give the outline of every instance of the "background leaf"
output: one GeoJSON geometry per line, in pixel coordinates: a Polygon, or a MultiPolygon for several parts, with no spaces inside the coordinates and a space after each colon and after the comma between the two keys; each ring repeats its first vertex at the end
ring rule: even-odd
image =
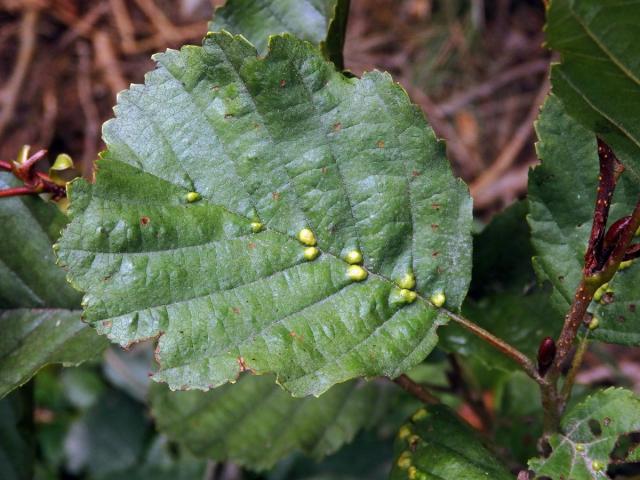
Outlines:
{"type": "Polygon", "coordinates": [[[418,411],[413,415],[412,420],[400,429],[395,447],[396,455],[390,476],[391,480],[404,480],[408,478],[418,480],[427,480],[431,478],[476,480],[484,479],[503,480],[514,478],[509,471],[485,448],[470,427],[464,424],[446,406],[436,405],[418,411]]]}
{"type": "Polygon", "coordinates": [[[34,446],[34,436],[31,428],[32,422],[30,394],[30,390],[22,389],[0,400],[0,477],[4,480],[20,480],[31,478],[33,474],[34,446]]]}
{"type": "MultiPolygon", "coordinates": [[[[0,337],[0,397],[29,380],[42,366],[51,363],[76,364],[96,356],[106,347],[107,343],[85,324],[80,321],[80,294],[67,284],[64,271],[56,265],[52,247],[66,221],[66,217],[54,205],[46,203],[39,198],[16,197],[0,199],[0,224],[3,228],[2,245],[0,252],[0,327],[3,333],[0,337]]],[[[15,185],[15,181],[11,175],[0,172],[0,189],[15,185]]]]}
{"type": "MultiPolygon", "coordinates": [[[[567,312],[581,277],[585,251],[590,233],[598,179],[598,156],[595,136],[567,114],[558,98],[552,95],[547,100],[541,111],[536,127],[538,137],[537,152],[542,163],[531,172],[529,178],[529,192],[530,214],[528,218],[532,233],[532,241],[536,254],[534,265],[541,280],[549,280],[554,287],[553,300],[559,312],[567,312]]],[[[640,263],[635,261],[630,267],[619,271],[609,283],[613,292],[606,297],[606,304],[594,303],[590,310],[602,319],[600,327],[592,333],[592,338],[605,341],[633,345],[640,344],[640,311],[636,311],[636,304],[640,305],[640,263]]],[[[636,202],[640,188],[633,177],[624,173],[621,177],[611,205],[609,224],[631,213],[636,202]]]]}
{"type": "Polygon", "coordinates": [[[260,54],[266,54],[269,36],[285,33],[290,33],[321,48],[327,59],[333,61],[339,70],[343,68],[342,52],[350,0],[228,0],[224,6],[217,9],[208,30],[214,31],[225,30],[235,34],[241,34],[255,46],[260,54]]]}
{"type": "Polygon", "coordinates": [[[562,63],[553,67],[551,76],[554,92],[564,103],[569,113],[611,145],[622,162],[635,174],[636,178],[640,178],[640,64],[637,53],[637,46],[640,42],[640,1],[634,0],[623,2],[603,2],[599,0],[552,0],[547,16],[546,36],[549,46],[562,54],[562,63]]]}
{"type": "Polygon", "coordinates": [[[334,386],[320,397],[294,398],[276,384],[270,376],[243,375],[235,385],[227,385],[209,392],[171,392],[163,385],[154,385],[151,391],[152,410],[159,429],[172,439],[183,444],[198,457],[223,461],[227,459],[249,468],[261,470],[271,468],[279,460],[295,451],[301,451],[317,459],[336,451],[344,444],[351,441],[359,430],[374,425],[387,410],[389,385],[353,381],[334,386]]]}
{"type": "Polygon", "coordinates": [[[268,57],[262,58],[240,37],[209,33],[203,47],[188,47],[157,56],[159,68],[148,74],[146,83],[120,95],[116,118],[105,125],[104,134],[108,149],[99,165],[96,183],[74,182],[71,195],[73,220],[61,240],[60,260],[67,265],[72,281],[86,292],[86,319],[121,345],[160,335],[157,355],[162,369],[153,377],[172,386],[207,389],[235,379],[242,370],[277,373],[280,383],[295,395],[320,394],[334,384],[359,376],[396,376],[423,360],[437,342],[436,328],[447,320],[445,310],[435,308],[428,300],[434,293],[446,293],[445,308],[458,309],[466,293],[470,267],[471,202],[465,185],[453,177],[443,151],[420,111],[388,76],[374,71],[357,80],[343,77],[308,44],[289,36],[273,37],[268,57]],[[361,282],[350,281],[344,256],[355,247],[362,251],[368,278],[361,282]],[[305,226],[314,230],[321,256],[306,262],[297,234],[305,226]],[[413,269],[418,299],[412,304],[397,302],[398,281],[413,269]],[[201,200],[188,203],[188,192],[197,192],[201,200]],[[255,221],[265,226],[259,233],[252,232],[255,221]]]}
{"type": "Polygon", "coordinates": [[[538,477],[567,478],[578,480],[591,480],[608,479],[606,468],[610,461],[610,455],[620,435],[640,430],[640,399],[631,392],[623,389],[610,388],[593,395],[570,409],[561,419],[561,433],[551,435],[550,442],[552,452],[548,458],[532,459],[529,464],[538,477]]]}

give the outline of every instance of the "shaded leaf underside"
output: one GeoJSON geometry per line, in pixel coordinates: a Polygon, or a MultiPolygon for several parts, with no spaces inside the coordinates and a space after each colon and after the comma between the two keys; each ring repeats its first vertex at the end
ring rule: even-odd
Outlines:
{"type": "Polygon", "coordinates": [[[172,392],[162,385],[152,386],[151,395],[152,409],[160,430],[173,440],[181,443],[199,457],[222,461],[229,460],[250,468],[259,470],[271,468],[280,459],[295,451],[301,451],[317,459],[334,452],[345,443],[351,441],[360,429],[371,425],[383,414],[386,401],[385,386],[356,380],[335,386],[320,397],[293,398],[273,381],[271,376],[243,375],[235,385],[227,385],[208,392],[191,391],[185,392],[172,392]]]}
{"type": "Polygon", "coordinates": [[[637,53],[637,46],[640,42],[640,1],[632,0],[621,2],[603,2],[599,0],[553,0],[547,18],[547,39],[550,47],[562,53],[562,62],[552,69],[552,80],[554,91],[561,99],[571,114],[591,130],[601,136],[609,143],[636,178],[640,178],[640,64],[637,53]]]}
{"type": "Polygon", "coordinates": [[[61,240],[60,260],[67,265],[73,282],[85,292],[86,318],[116,342],[126,344],[162,334],[157,351],[162,367],[156,377],[173,387],[209,388],[235,379],[243,369],[278,373],[279,381],[296,395],[320,394],[333,384],[358,376],[397,375],[421,361],[437,343],[435,328],[447,317],[424,299],[437,292],[446,292],[446,308],[457,309],[465,295],[469,277],[471,205],[466,187],[452,176],[443,151],[420,111],[387,75],[375,72],[356,80],[343,77],[308,44],[288,36],[272,37],[269,54],[262,59],[242,37],[209,33],[203,47],[188,47],[156,56],[160,67],[146,76],[146,84],[120,94],[116,118],[105,125],[104,135],[108,150],[99,164],[95,186],[77,181],[72,187],[72,222],[61,240]],[[394,282],[412,269],[415,273],[420,298],[411,305],[393,303],[394,282]],[[353,248],[362,251],[368,279],[353,283],[347,277],[344,255],[353,248]],[[297,233],[306,226],[314,231],[321,254],[314,262],[305,261],[297,233]],[[184,198],[188,191],[198,192],[202,200],[189,204],[184,198]],[[262,222],[264,230],[252,234],[251,222],[262,222]]]}
{"type": "Polygon", "coordinates": [[[640,431],[640,399],[631,392],[623,389],[610,388],[593,395],[569,410],[564,416],[561,423],[561,433],[552,435],[550,441],[552,452],[548,458],[534,459],[528,463],[535,472],[537,477],[564,478],[579,480],[593,480],[608,479],[605,468],[610,462],[610,455],[619,437],[623,434],[640,431]]]}
{"type": "MultiPolygon", "coordinates": [[[[64,273],[55,263],[55,258],[51,245],[57,238],[66,220],[56,207],[37,198],[18,198],[0,199],[0,223],[3,232],[0,253],[0,340],[0,397],[26,382],[43,366],[50,363],[77,364],[94,357],[106,347],[107,343],[90,328],[80,320],[80,295],[67,284],[64,273]]],[[[8,174],[1,173],[0,178],[0,188],[14,187],[14,179],[8,174]]]]}
{"type": "Polygon", "coordinates": [[[390,480],[447,480],[454,479],[477,480],[505,480],[514,478],[510,473],[481,442],[469,426],[462,423],[451,410],[441,404],[422,409],[414,414],[411,421],[401,428],[395,447],[396,455],[390,476],[390,480]]]}

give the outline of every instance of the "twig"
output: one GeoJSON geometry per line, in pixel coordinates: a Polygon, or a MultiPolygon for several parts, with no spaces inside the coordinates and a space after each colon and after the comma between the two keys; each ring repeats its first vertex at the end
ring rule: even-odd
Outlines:
{"type": "Polygon", "coordinates": [[[115,21],[116,27],[121,37],[122,49],[125,53],[134,53],[135,47],[135,30],[130,18],[125,4],[123,0],[110,0],[111,11],[115,21]]]}
{"type": "Polygon", "coordinates": [[[90,69],[91,71],[90,48],[83,40],[77,44],[77,52],[79,57],[77,82],[78,92],[78,96],[85,120],[84,125],[84,140],[82,164],[81,170],[86,177],[90,178],[92,173],[93,165],[97,152],[97,142],[99,135],[99,114],[93,99],[93,94],[91,86],[90,69]]]}
{"type": "Polygon", "coordinates": [[[159,35],[168,41],[176,40],[180,38],[181,36],[176,30],[175,26],[167,18],[161,9],[151,0],[134,0],[135,2],[150,20],[156,28],[159,35]]]}
{"type": "Polygon", "coordinates": [[[548,382],[540,376],[533,362],[524,354],[515,348],[492,334],[478,325],[463,317],[448,311],[442,310],[449,318],[455,321],[468,330],[519,364],[524,371],[533,379],[538,383],[545,386],[548,382]]]}
{"type": "Polygon", "coordinates": [[[498,157],[486,171],[470,184],[470,189],[472,197],[481,196],[487,188],[489,188],[501,174],[511,166],[524,146],[531,136],[533,129],[533,123],[546,96],[549,88],[549,81],[545,80],[539,90],[535,98],[531,108],[527,116],[516,131],[512,139],[503,150],[498,157]]]}
{"type": "Polygon", "coordinates": [[[96,62],[110,89],[114,98],[121,91],[127,88],[127,84],[121,72],[119,63],[108,35],[105,31],[100,30],[95,33],[92,38],[96,62]]]}
{"type": "Polygon", "coordinates": [[[424,403],[429,404],[435,404],[440,403],[438,399],[429,392],[423,387],[409,378],[407,375],[403,374],[398,377],[392,380],[392,381],[398,385],[403,389],[424,403]]]}
{"type": "Polygon", "coordinates": [[[108,4],[101,2],[99,2],[90,9],[87,14],[82,17],[79,21],[72,25],[71,29],[66,32],[61,38],[58,44],[58,49],[62,50],[63,49],[70,44],[78,37],[90,38],[90,34],[93,27],[108,10],[108,4]]]}
{"type": "Polygon", "coordinates": [[[485,97],[490,95],[498,89],[507,84],[522,77],[533,75],[547,71],[549,65],[549,61],[545,59],[536,60],[521,64],[509,69],[479,85],[473,87],[463,92],[454,95],[447,100],[439,104],[439,108],[443,115],[451,115],[467,104],[479,98],[485,97]]]}
{"type": "Polygon", "coordinates": [[[565,381],[562,387],[560,397],[563,404],[565,406],[570,397],[576,377],[581,365],[588,346],[588,343],[589,329],[580,342],[573,359],[571,367],[565,379],[565,381]]]}
{"type": "Polygon", "coordinates": [[[23,15],[20,27],[20,44],[17,61],[10,77],[3,89],[1,99],[3,109],[0,113],[0,138],[2,138],[5,129],[13,116],[21,88],[33,57],[37,41],[37,24],[39,16],[39,11],[34,8],[28,8],[23,15]]]}

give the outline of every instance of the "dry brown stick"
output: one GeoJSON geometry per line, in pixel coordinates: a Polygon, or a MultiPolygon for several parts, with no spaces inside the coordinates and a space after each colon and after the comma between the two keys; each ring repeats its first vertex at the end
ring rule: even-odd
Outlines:
{"type": "Polygon", "coordinates": [[[91,30],[94,26],[108,10],[108,5],[105,3],[99,2],[90,9],[89,12],[85,15],[76,23],[63,35],[58,44],[60,49],[63,49],[74,41],[78,37],[90,38],[91,30]]]}
{"type": "Polygon", "coordinates": [[[81,170],[86,178],[90,178],[92,174],[93,164],[97,154],[97,143],[99,135],[99,114],[93,99],[93,94],[91,86],[91,55],[89,46],[83,41],[77,44],[77,52],[79,57],[77,82],[78,96],[85,120],[84,125],[84,139],[82,165],[81,170]]]}
{"type": "Polygon", "coordinates": [[[134,0],[135,2],[150,20],[156,28],[159,35],[168,41],[177,40],[180,36],[176,29],[175,25],[171,22],[169,20],[161,9],[151,0],[134,0]]]}
{"type": "Polygon", "coordinates": [[[125,4],[123,0],[110,0],[110,4],[111,10],[116,26],[121,38],[122,50],[126,53],[132,53],[135,48],[135,30],[130,18],[125,4]]]}
{"type": "Polygon", "coordinates": [[[100,70],[114,97],[121,91],[127,88],[127,83],[121,72],[119,63],[109,37],[109,34],[101,30],[95,33],[92,38],[95,56],[97,65],[100,70]]]}
{"type": "Polygon", "coordinates": [[[522,193],[526,193],[529,169],[536,164],[536,160],[532,159],[521,165],[520,164],[506,172],[499,178],[488,188],[477,194],[474,198],[474,208],[481,210],[490,207],[500,200],[503,205],[507,205],[519,197],[522,193]]]}
{"type": "Polygon", "coordinates": [[[19,93],[32,60],[37,42],[37,24],[39,16],[39,11],[34,8],[29,8],[23,13],[20,29],[20,43],[17,60],[15,66],[9,79],[3,88],[0,100],[2,104],[2,110],[0,113],[0,138],[2,138],[5,129],[13,116],[18,101],[19,93]]]}
{"type": "Polygon", "coordinates": [[[469,103],[479,98],[485,97],[490,95],[498,89],[511,82],[525,76],[535,75],[547,71],[549,64],[549,60],[545,59],[538,59],[526,63],[520,64],[503,72],[498,75],[492,77],[485,82],[454,95],[439,104],[440,109],[443,115],[450,115],[469,103]]]}
{"type": "Polygon", "coordinates": [[[491,186],[513,163],[533,132],[533,123],[539,113],[539,109],[545,98],[549,89],[549,82],[545,80],[538,92],[527,116],[516,131],[512,139],[502,151],[498,157],[488,169],[470,184],[471,195],[474,197],[483,195],[485,190],[491,186]]]}

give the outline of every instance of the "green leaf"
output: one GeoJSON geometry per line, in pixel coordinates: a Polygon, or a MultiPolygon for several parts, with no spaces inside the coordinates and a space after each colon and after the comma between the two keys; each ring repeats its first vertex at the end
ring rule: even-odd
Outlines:
{"type": "Polygon", "coordinates": [[[427,480],[432,478],[445,479],[485,480],[489,478],[493,480],[504,480],[513,478],[509,471],[504,467],[482,443],[470,427],[460,421],[451,410],[444,406],[438,405],[418,410],[412,417],[411,421],[400,429],[395,447],[396,455],[390,476],[390,480],[427,480]]]}
{"type": "Polygon", "coordinates": [[[569,478],[576,480],[591,480],[608,479],[606,472],[612,452],[619,437],[624,434],[640,430],[640,399],[631,392],[624,389],[609,388],[609,389],[598,392],[572,408],[561,419],[561,432],[551,436],[549,440],[552,450],[549,458],[539,458],[530,460],[529,465],[536,473],[536,477],[569,478]]]}
{"type": "Polygon", "coordinates": [[[592,131],[601,136],[612,146],[623,163],[640,179],[640,64],[637,53],[637,46],[640,42],[640,2],[636,0],[624,2],[604,2],[600,0],[553,0],[548,11],[546,31],[549,46],[562,54],[562,63],[553,67],[551,76],[554,91],[563,102],[570,113],[592,131]]]}
{"type": "MultiPolygon", "coordinates": [[[[558,98],[552,95],[546,101],[536,125],[538,137],[537,152],[542,163],[531,172],[529,178],[529,192],[530,214],[528,218],[532,234],[532,241],[536,254],[534,265],[540,278],[551,282],[554,287],[554,302],[559,312],[567,313],[582,274],[582,268],[591,228],[598,180],[598,156],[595,136],[567,114],[558,98]]],[[[606,296],[604,304],[594,303],[590,308],[601,320],[599,328],[592,332],[592,338],[604,341],[633,345],[640,344],[640,308],[636,310],[636,305],[640,305],[640,262],[634,262],[629,268],[619,271],[609,283],[612,293],[606,296]]],[[[614,195],[610,212],[610,223],[631,213],[637,200],[639,188],[633,177],[623,174],[614,195]]]]}
{"type": "Polygon", "coordinates": [[[31,390],[22,389],[0,400],[0,477],[4,480],[21,480],[32,478],[35,452],[29,395],[31,390]]]}
{"type": "Polygon", "coordinates": [[[102,476],[115,473],[136,466],[142,456],[144,445],[150,430],[149,422],[145,415],[144,407],[119,391],[109,390],[72,425],[65,441],[65,451],[67,458],[68,468],[74,473],[86,470],[94,476],[102,476]]]}
{"type": "Polygon", "coordinates": [[[289,33],[320,47],[327,59],[332,60],[339,69],[343,69],[343,59],[342,54],[350,0],[228,0],[224,6],[217,9],[213,19],[209,26],[209,30],[214,31],[225,30],[234,34],[241,34],[253,44],[262,55],[267,53],[269,37],[276,34],[289,33]]]}
{"type": "MultiPolygon", "coordinates": [[[[77,364],[98,354],[106,347],[106,342],[80,321],[80,294],[67,284],[63,270],[56,265],[51,245],[55,242],[67,219],[54,205],[48,204],[38,198],[15,197],[0,200],[0,224],[3,228],[2,247],[0,251],[0,324],[3,334],[0,338],[0,397],[29,380],[42,366],[51,363],[77,364]]],[[[11,175],[1,173],[0,178],[0,189],[14,185],[11,175]]]]}
{"type": "Polygon", "coordinates": [[[359,79],[345,78],[310,45],[287,35],[272,37],[269,54],[262,59],[242,37],[210,32],[202,48],[193,46],[155,56],[160,66],[147,75],[146,84],[120,94],[115,119],[105,124],[104,135],[108,150],[98,164],[97,183],[74,182],[71,189],[72,220],[60,243],[60,259],[69,269],[71,280],[85,292],[86,320],[121,345],[160,335],[157,354],[161,367],[155,378],[172,386],[207,389],[236,379],[242,370],[276,373],[281,384],[295,395],[320,394],[333,385],[358,376],[396,376],[422,361],[437,342],[436,328],[447,321],[447,310],[435,308],[427,299],[443,291],[447,309],[458,309],[466,293],[470,270],[471,203],[466,186],[452,175],[443,150],[418,107],[411,104],[405,92],[386,75],[374,71],[359,79]],[[362,252],[368,277],[363,281],[351,281],[344,256],[355,248],[362,252]],[[297,234],[304,228],[313,230],[321,256],[308,262],[297,234]],[[397,283],[413,269],[418,297],[414,303],[401,302],[397,283]],[[191,191],[200,196],[196,202],[186,199],[191,191]]]}
{"type": "Polygon", "coordinates": [[[231,461],[250,468],[260,470],[271,468],[278,460],[295,451],[300,451],[317,459],[336,451],[344,444],[350,442],[359,430],[373,424],[384,412],[387,401],[386,386],[357,380],[335,386],[320,397],[293,398],[273,381],[273,377],[245,375],[234,385],[228,385],[209,392],[172,392],[162,385],[154,385],[151,390],[152,410],[159,429],[172,439],[184,445],[197,457],[231,461]]]}
{"type": "MultiPolygon", "coordinates": [[[[547,336],[556,336],[562,325],[562,316],[556,312],[550,300],[550,289],[546,286],[537,286],[535,274],[531,266],[530,260],[533,254],[529,229],[525,217],[528,211],[528,205],[525,201],[516,203],[495,217],[482,232],[474,237],[473,262],[473,274],[469,296],[462,307],[465,316],[497,336],[504,339],[524,353],[533,358],[542,339],[547,336]]],[[[480,361],[488,368],[505,372],[511,372],[520,368],[516,363],[479,338],[455,323],[450,323],[442,330],[443,346],[475,361],[480,361]]]]}

